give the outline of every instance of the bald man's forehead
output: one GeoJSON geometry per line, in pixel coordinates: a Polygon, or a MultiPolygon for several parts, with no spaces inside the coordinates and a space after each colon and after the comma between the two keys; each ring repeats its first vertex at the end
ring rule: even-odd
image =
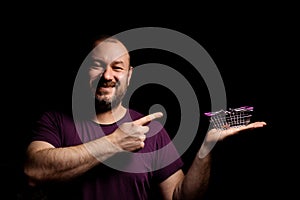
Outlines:
{"type": "Polygon", "coordinates": [[[93,56],[109,59],[112,61],[122,57],[129,57],[129,55],[127,50],[125,46],[120,42],[116,40],[111,40],[113,41],[107,40],[100,42],[92,51],[93,56]]]}
{"type": "Polygon", "coordinates": [[[116,40],[105,40],[101,42],[96,46],[95,47],[92,52],[92,59],[96,60],[100,60],[108,64],[110,64],[114,62],[121,62],[125,65],[129,67],[130,63],[130,57],[128,52],[125,46],[120,42],[116,40]]]}

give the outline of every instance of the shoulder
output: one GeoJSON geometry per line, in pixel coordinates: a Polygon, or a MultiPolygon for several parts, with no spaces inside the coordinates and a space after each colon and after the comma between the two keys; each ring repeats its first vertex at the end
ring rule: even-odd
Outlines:
{"type": "Polygon", "coordinates": [[[41,113],[41,114],[38,120],[40,122],[50,122],[54,123],[61,122],[73,122],[73,118],[71,113],[55,110],[48,110],[41,113]]]}

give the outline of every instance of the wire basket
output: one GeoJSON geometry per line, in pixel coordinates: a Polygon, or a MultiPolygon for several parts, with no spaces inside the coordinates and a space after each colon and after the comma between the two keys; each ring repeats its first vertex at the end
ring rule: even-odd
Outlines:
{"type": "Polygon", "coordinates": [[[229,129],[227,128],[233,127],[237,128],[249,124],[252,116],[251,114],[253,110],[253,107],[247,106],[241,106],[243,107],[235,108],[230,108],[229,110],[225,110],[225,111],[222,109],[218,111],[203,113],[207,116],[210,117],[210,123],[212,124],[213,128],[224,130],[229,129]]]}

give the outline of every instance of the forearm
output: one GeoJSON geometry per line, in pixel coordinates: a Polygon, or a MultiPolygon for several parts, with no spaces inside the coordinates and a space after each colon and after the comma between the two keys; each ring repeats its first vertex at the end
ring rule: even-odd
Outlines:
{"type": "Polygon", "coordinates": [[[220,141],[229,136],[234,135],[244,130],[258,128],[265,126],[267,124],[264,122],[255,122],[249,124],[245,126],[237,127],[231,127],[227,129],[223,130],[211,129],[207,134],[202,145],[184,179],[181,180],[176,186],[173,193],[173,199],[182,199],[186,200],[195,199],[201,199],[205,194],[209,184],[210,175],[211,171],[212,154],[214,154],[212,150],[219,140],[220,141]]]}
{"type": "Polygon", "coordinates": [[[33,146],[28,148],[28,159],[25,165],[25,172],[33,183],[46,181],[53,180],[67,180],[82,174],[103,161],[120,151],[121,150],[117,148],[108,141],[106,137],[105,137],[80,145],[70,147],[60,148],[47,148],[39,150],[33,146]]]}
{"type": "Polygon", "coordinates": [[[173,199],[178,200],[183,200],[181,199],[188,200],[197,199],[197,200],[201,199],[204,195],[208,187],[210,177],[211,167],[211,155],[209,154],[202,158],[200,158],[198,154],[197,154],[191,166],[187,172],[184,179],[179,183],[175,189],[173,197],[173,199]]]}

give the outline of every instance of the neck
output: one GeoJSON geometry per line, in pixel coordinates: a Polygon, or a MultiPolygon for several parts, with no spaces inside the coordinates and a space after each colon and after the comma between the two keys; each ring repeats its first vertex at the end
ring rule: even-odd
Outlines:
{"type": "Polygon", "coordinates": [[[111,124],[116,122],[122,118],[123,118],[126,113],[127,109],[121,105],[118,106],[111,110],[100,113],[97,114],[93,120],[97,123],[102,124],[111,124]]]}

